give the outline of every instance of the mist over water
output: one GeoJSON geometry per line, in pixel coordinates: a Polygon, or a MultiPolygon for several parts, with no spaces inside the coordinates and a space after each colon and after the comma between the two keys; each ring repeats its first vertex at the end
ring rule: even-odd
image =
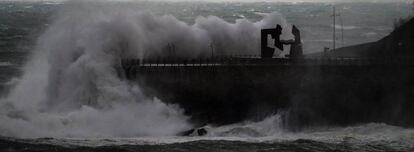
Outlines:
{"type": "Polygon", "coordinates": [[[271,13],[258,23],[243,19],[231,24],[215,16],[197,18],[192,26],[168,15],[159,16],[148,13],[116,6],[108,6],[102,3],[93,3],[71,2],[64,5],[61,11],[54,17],[54,21],[38,39],[35,47],[24,69],[23,75],[12,89],[9,95],[0,101],[0,134],[4,136],[23,137],[122,137],[163,136],[174,135],[179,132],[193,127],[187,122],[188,116],[184,116],[181,109],[175,105],[168,105],[156,98],[150,99],[143,95],[139,86],[127,82],[119,72],[121,58],[140,58],[166,54],[165,45],[174,44],[176,48],[176,55],[184,57],[196,57],[208,55],[210,51],[210,46],[213,42],[217,54],[251,54],[259,49],[259,29],[266,27],[274,27],[279,24],[286,28],[288,25],[279,13],[271,13]]]}
{"type": "MultiPolygon", "coordinates": [[[[346,127],[322,126],[314,128],[306,128],[296,133],[284,128],[283,117],[287,116],[289,112],[276,114],[258,122],[247,121],[221,127],[207,126],[208,134],[203,137],[180,137],[174,136],[179,132],[193,128],[192,124],[188,122],[190,116],[185,116],[181,108],[176,105],[166,104],[158,99],[146,97],[141,91],[141,87],[125,80],[119,70],[121,58],[141,58],[170,55],[168,51],[168,45],[175,44],[175,56],[190,58],[210,56],[211,46],[214,46],[215,55],[248,54],[259,54],[259,30],[263,28],[272,28],[280,23],[284,29],[282,39],[290,39],[290,21],[300,25],[299,29],[303,29],[305,46],[307,41],[323,39],[324,33],[316,30],[322,25],[305,26],[299,24],[315,19],[306,17],[301,18],[289,17],[289,24],[280,13],[263,13],[263,19],[253,16],[258,20],[240,19],[233,21],[217,16],[193,17],[185,21],[186,16],[172,15],[162,15],[130,7],[108,3],[89,3],[71,2],[59,6],[60,11],[53,17],[53,21],[38,38],[20,77],[12,79],[7,85],[13,85],[10,93],[0,100],[0,136],[23,138],[53,137],[55,139],[34,139],[30,142],[50,143],[58,145],[75,144],[91,146],[137,144],[138,145],[155,144],[162,148],[165,143],[182,148],[181,142],[188,143],[187,147],[207,147],[213,149],[224,142],[229,147],[233,141],[248,141],[242,144],[235,143],[234,151],[246,150],[243,146],[253,147],[253,152],[258,149],[251,144],[262,143],[282,144],[301,139],[324,142],[308,148],[312,151],[321,151],[320,147],[331,148],[329,143],[333,143],[349,152],[354,146],[361,151],[375,151],[390,147],[403,151],[408,151],[414,147],[414,130],[380,123],[372,123],[346,127]],[[205,142],[200,140],[212,141],[205,146],[205,142]]],[[[307,142],[287,146],[292,149],[306,146],[307,142]]],[[[359,25],[347,27],[349,31],[360,29],[359,25]]],[[[203,13],[203,9],[194,8],[196,13],[203,13]]],[[[308,24],[324,24],[317,21],[308,24]]],[[[246,16],[256,13],[244,12],[246,16]]],[[[237,5],[225,4],[230,8],[237,5]]],[[[216,8],[216,4],[206,8],[216,8]]],[[[282,6],[281,12],[288,6],[282,6]]],[[[292,8],[303,8],[291,5],[292,8]]],[[[171,146],[165,148],[171,151],[171,146]]],[[[319,31],[328,31],[323,28],[319,31]]]]}

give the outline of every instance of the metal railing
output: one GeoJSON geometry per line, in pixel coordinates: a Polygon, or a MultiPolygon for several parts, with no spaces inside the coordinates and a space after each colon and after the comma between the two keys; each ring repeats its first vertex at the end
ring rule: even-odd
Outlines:
{"type": "Polygon", "coordinates": [[[203,66],[241,66],[280,65],[344,65],[357,65],[361,66],[366,65],[405,65],[414,66],[414,58],[410,57],[386,58],[358,58],[336,57],[319,57],[289,58],[282,58],[262,59],[257,55],[235,55],[233,56],[219,56],[204,58],[185,59],[183,58],[160,58],[138,59],[126,59],[122,60],[122,66],[125,67],[137,66],[140,67],[166,67],[203,66]]]}

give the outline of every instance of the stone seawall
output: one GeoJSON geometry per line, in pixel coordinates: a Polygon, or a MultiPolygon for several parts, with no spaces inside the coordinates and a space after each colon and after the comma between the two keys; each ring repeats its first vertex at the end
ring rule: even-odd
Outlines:
{"type": "Polygon", "coordinates": [[[128,66],[125,70],[126,76],[131,82],[140,84],[147,96],[160,98],[163,102],[178,104],[184,109],[186,114],[192,117],[193,121],[200,124],[209,123],[220,125],[234,123],[246,120],[258,120],[281,111],[288,111],[284,119],[287,127],[291,129],[299,129],[306,126],[325,125],[346,125],[367,122],[383,122],[396,125],[407,126],[414,126],[414,120],[409,119],[414,115],[414,101],[414,66],[410,64],[398,64],[399,62],[386,62],[389,64],[361,64],[363,61],[338,64],[313,64],[321,61],[308,62],[304,64],[257,64],[215,64],[195,66],[190,64],[171,66],[173,64],[153,66],[142,64],[138,66],[128,66]]]}

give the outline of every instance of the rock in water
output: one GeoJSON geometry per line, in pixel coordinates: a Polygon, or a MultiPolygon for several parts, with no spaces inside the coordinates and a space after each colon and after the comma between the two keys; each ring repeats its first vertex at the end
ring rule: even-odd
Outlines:
{"type": "Polygon", "coordinates": [[[205,128],[201,127],[202,128],[196,128],[185,131],[178,134],[178,136],[205,136],[208,132],[205,128]]]}

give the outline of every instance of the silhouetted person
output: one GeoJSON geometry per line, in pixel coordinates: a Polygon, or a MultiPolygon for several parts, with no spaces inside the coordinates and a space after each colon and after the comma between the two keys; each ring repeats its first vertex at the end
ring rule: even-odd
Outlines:
{"type": "Polygon", "coordinates": [[[295,40],[293,44],[291,44],[291,48],[290,52],[291,58],[299,58],[303,57],[303,50],[301,40],[300,32],[298,28],[294,25],[293,24],[292,33],[294,36],[295,40]]]}

